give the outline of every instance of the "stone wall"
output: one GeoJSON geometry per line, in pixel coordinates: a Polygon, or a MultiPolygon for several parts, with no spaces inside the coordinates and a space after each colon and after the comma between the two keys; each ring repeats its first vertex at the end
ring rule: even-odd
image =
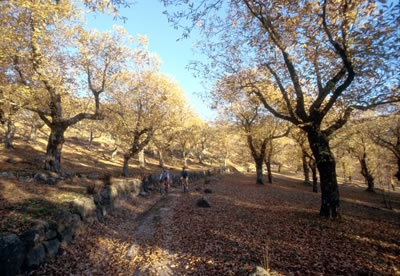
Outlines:
{"type": "MultiPolygon", "coordinates": [[[[23,272],[29,272],[44,263],[46,258],[52,258],[58,253],[61,246],[71,241],[85,232],[87,227],[97,220],[103,222],[104,216],[112,212],[123,201],[141,195],[147,195],[156,187],[159,181],[158,175],[149,175],[142,180],[137,179],[115,178],[107,178],[101,188],[86,197],[75,198],[71,203],[71,211],[59,211],[55,216],[54,220],[48,221],[36,220],[31,228],[20,235],[12,233],[0,233],[0,275],[11,276],[23,272]]],[[[212,175],[225,173],[224,169],[216,169],[214,170],[190,172],[190,182],[205,178],[209,180],[212,175]]],[[[180,173],[171,174],[171,185],[176,186],[180,186],[180,173]]],[[[0,177],[10,177],[10,175],[0,175],[0,177]]]]}
{"type": "Polygon", "coordinates": [[[46,258],[54,257],[58,252],[62,243],[68,243],[86,231],[86,228],[96,220],[103,222],[105,215],[111,212],[124,200],[138,196],[142,189],[142,181],[138,179],[126,179],[113,178],[106,180],[100,191],[86,197],[77,198],[71,202],[71,211],[60,211],[55,215],[54,220],[48,221],[36,220],[31,228],[20,235],[9,233],[0,233],[0,275],[4,275],[8,276],[15,275],[21,272],[28,272],[36,268],[44,262],[46,258]]]}

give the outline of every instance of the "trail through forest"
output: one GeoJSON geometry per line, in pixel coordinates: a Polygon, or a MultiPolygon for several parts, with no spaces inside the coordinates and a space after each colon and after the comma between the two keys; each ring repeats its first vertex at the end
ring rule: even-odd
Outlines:
{"type": "Polygon", "coordinates": [[[318,216],[320,194],[311,193],[311,187],[291,177],[276,176],[274,184],[256,185],[254,175],[234,174],[216,179],[209,184],[200,181],[192,184],[190,193],[184,193],[179,189],[173,189],[168,196],[154,195],[150,198],[139,198],[134,202],[127,202],[103,223],[94,224],[84,237],[66,246],[61,254],[33,274],[40,275],[223,275],[249,275],[254,268],[260,265],[266,254],[265,247],[268,248],[270,275],[400,275],[400,235],[399,192],[392,195],[394,210],[383,209],[382,195],[364,192],[365,188],[341,186],[342,206],[341,220],[327,220],[318,216]],[[202,196],[210,202],[211,208],[196,208],[196,202],[202,196]],[[204,193],[205,188],[211,189],[212,193],[204,193]]]}

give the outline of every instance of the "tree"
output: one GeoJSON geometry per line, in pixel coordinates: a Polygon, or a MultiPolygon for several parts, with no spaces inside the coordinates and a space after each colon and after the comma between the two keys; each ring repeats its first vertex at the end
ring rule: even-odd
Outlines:
{"type": "Polygon", "coordinates": [[[125,48],[126,37],[123,29],[115,29],[114,33],[88,32],[81,28],[76,7],[67,1],[57,2],[47,1],[41,2],[14,1],[8,7],[7,15],[11,17],[10,23],[24,37],[5,53],[8,57],[8,72],[13,75],[16,83],[9,83],[10,90],[14,87],[16,91],[10,98],[19,98],[24,108],[36,112],[50,129],[50,134],[47,145],[45,169],[60,172],[61,168],[61,155],[64,142],[64,133],[69,127],[84,119],[98,120],[103,118],[100,108],[100,95],[107,89],[110,77],[118,71],[125,58],[125,48]],[[86,91],[91,99],[91,104],[84,106],[80,104],[86,91]]]}
{"type": "Polygon", "coordinates": [[[129,160],[141,151],[149,144],[156,132],[160,130],[171,114],[173,104],[176,100],[176,90],[178,90],[177,84],[166,76],[158,72],[158,60],[146,51],[148,46],[144,45],[143,52],[139,54],[140,62],[136,58],[136,63],[140,63],[143,67],[136,71],[130,71],[122,72],[114,81],[110,99],[109,111],[113,114],[112,117],[113,122],[111,131],[116,134],[123,145],[124,151],[124,161],[122,171],[123,176],[129,176],[129,160]]]}
{"type": "Polygon", "coordinates": [[[388,117],[384,116],[377,118],[378,124],[374,127],[370,127],[369,133],[374,142],[378,145],[389,150],[393,154],[397,161],[397,171],[395,177],[400,181],[400,114],[396,114],[388,117]]]}
{"type": "Polygon", "coordinates": [[[185,31],[185,36],[194,28],[198,28],[204,35],[204,43],[200,45],[201,49],[210,59],[210,64],[194,64],[194,69],[209,76],[214,72],[214,79],[219,79],[227,75],[235,74],[246,68],[254,68],[258,71],[257,78],[250,76],[245,84],[259,99],[267,110],[277,117],[289,121],[306,132],[311,149],[316,160],[321,182],[321,202],[320,215],[336,217],[339,205],[339,193],[336,176],[336,162],[329,145],[330,136],[345,124],[354,108],[364,110],[400,100],[398,91],[399,87],[399,36],[397,15],[398,5],[384,5],[371,1],[292,1],[279,2],[275,1],[237,0],[228,2],[217,0],[203,1],[199,4],[194,1],[178,0],[163,0],[166,5],[182,4],[187,10],[169,13],[170,19],[179,27],[185,18],[191,21],[185,31]],[[262,86],[269,82],[280,92],[280,105],[271,105],[271,97],[262,86]],[[336,119],[328,123],[324,118],[335,109],[336,119]]]}
{"type": "Polygon", "coordinates": [[[314,193],[318,192],[318,181],[316,164],[315,159],[312,154],[312,152],[307,141],[307,135],[304,131],[299,128],[292,129],[290,133],[290,137],[295,141],[300,148],[301,152],[301,158],[302,162],[305,181],[306,184],[310,184],[309,171],[311,168],[312,176],[312,189],[314,193]]]}

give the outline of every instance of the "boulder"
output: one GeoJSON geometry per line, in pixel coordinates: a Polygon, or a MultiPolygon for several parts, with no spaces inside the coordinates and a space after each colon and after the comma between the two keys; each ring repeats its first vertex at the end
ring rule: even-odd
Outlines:
{"type": "Polygon", "coordinates": [[[207,187],[204,191],[204,193],[212,193],[212,190],[208,188],[207,187]]]}
{"type": "Polygon", "coordinates": [[[52,239],[54,240],[49,240],[44,242],[43,244],[46,250],[47,256],[52,257],[56,256],[57,252],[58,253],[60,246],[60,241],[59,243],[58,239],[52,239]]]}
{"type": "Polygon", "coordinates": [[[198,199],[196,203],[196,206],[203,208],[210,208],[211,206],[207,200],[204,198],[202,197],[198,199]]]}
{"type": "Polygon", "coordinates": [[[268,271],[262,267],[258,266],[256,267],[255,267],[249,275],[252,276],[268,276],[270,275],[268,271]]]}
{"type": "Polygon", "coordinates": [[[93,193],[93,200],[95,204],[96,208],[96,214],[97,218],[100,222],[104,222],[104,212],[103,207],[101,203],[101,196],[99,194],[95,193],[94,195],[93,193]]]}
{"type": "Polygon", "coordinates": [[[33,225],[32,229],[36,230],[39,237],[39,242],[41,242],[45,240],[46,238],[46,233],[49,228],[49,226],[48,222],[38,219],[33,221],[33,225]]]}
{"type": "Polygon", "coordinates": [[[92,198],[80,197],[82,198],[77,198],[72,201],[73,214],[74,213],[79,214],[83,221],[91,223],[96,215],[96,207],[93,199],[92,198]]]}
{"type": "Polygon", "coordinates": [[[100,178],[98,174],[94,173],[89,173],[87,176],[88,179],[98,180],[100,178]]]}
{"type": "Polygon", "coordinates": [[[25,248],[22,242],[17,235],[10,233],[0,233],[0,275],[8,276],[15,275],[19,272],[24,259],[25,248]]]}
{"type": "Polygon", "coordinates": [[[55,230],[49,229],[46,233],[46,240],[51,240],[57,237],[57,232],[55,230]]]}
{"type": "Polygon", "coordinates": [[[39,244],[37,245],[28,251],[28,255],[27,253],[24,264],[25,269],[29,271],[34,269],[38,267],[44,262],[45,258],[45,250],[43,245],[41,244],[39,244]]]}
{"type": "Polygon", "coordinates": [[[29,250],[39,243],[39,235],[37,230],[31,228],[27,230],[19,236],[19,237],[21,241],[24,245],[27,251],[28,250],[29,250]]]}

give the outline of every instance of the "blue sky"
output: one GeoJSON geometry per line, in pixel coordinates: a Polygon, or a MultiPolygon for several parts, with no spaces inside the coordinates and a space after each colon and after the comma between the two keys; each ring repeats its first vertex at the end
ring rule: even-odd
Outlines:
{"type": "Polygon", "coordinates": [[[149,42],[149,50],[154,53],[157,53],[163,63],[161,69],[162,72],[172,76],[178,82],[180,87],[186,92],[191,105],[204,120],[212,120],[214,114],[201,99],[196,93],[204,91],[200,79],[194,78],[192,73],[185,68],[188,64],[190,60],[200,59],[201,57],[195,56],[191,48],[195,38],[177,40],[182,34],[180,30],[175,30],[168,22],[166,16],[162,13],[165,9],[159,0],[137,0],[136,3],[129,8],[120,9],[119,15],[128,18],[125,23],[121,20],[114,21],[112,16],[102,15],[96,12],[95,16],[87,16],[88,28],[95,28],[101,31],[111,30],[113,25],[122,25],[130,35],[136,37],[136,34],[147,35],[149,42]]]}

